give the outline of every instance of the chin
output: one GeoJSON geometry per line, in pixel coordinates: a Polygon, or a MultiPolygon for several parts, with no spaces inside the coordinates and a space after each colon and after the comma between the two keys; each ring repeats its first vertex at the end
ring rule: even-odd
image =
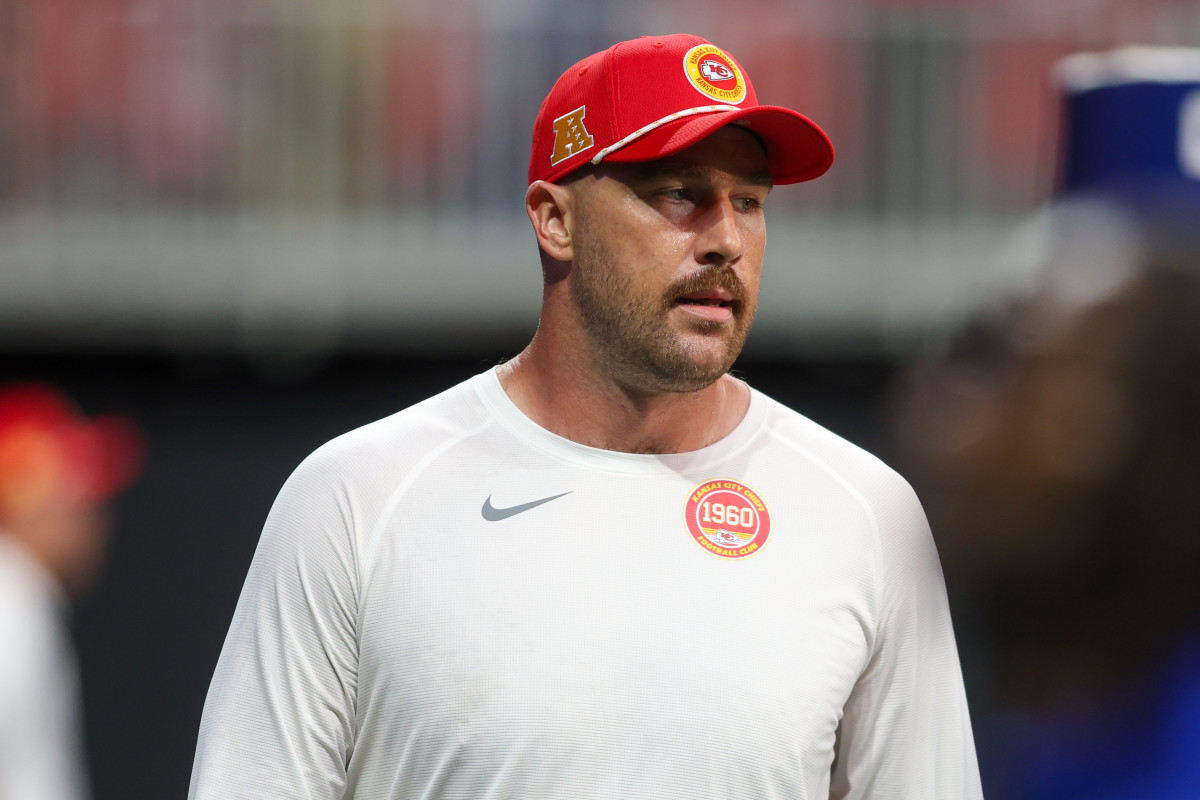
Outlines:
{"type": "Polygon", "coordinates": [[[739,346],[735,348],[724,348],[719,352],[686,352],[685,348],[669,356],[653,359],[650,365],[660,391],[679,393],[693,392],[703,390],[716,382],[731,369],[740,350],[739,346]]]}

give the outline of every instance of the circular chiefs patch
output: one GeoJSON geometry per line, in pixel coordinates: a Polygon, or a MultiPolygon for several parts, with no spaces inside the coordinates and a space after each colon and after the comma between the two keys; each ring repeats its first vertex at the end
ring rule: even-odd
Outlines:
{"type": "Polygon", "coordinates": [[[719,48],[710,44],[702,44],[692,48],[684,55],[684,69],[690,83],[703,95],[719,102],[736,105],[741,103],[746,97],[746,88],[744,78],[736,62],[719,48]]]}
{"type": "Polygon", "coordinates": [[[772,521],[768,506],[758,493],[743,483],[728,479],[715,479],[699,484],[691,490],[684,507],[684,518],[687,529],[697,544],[713,555],[727,559],[742,559],[756,554],[766,545],[771,533],[772,521]]]}

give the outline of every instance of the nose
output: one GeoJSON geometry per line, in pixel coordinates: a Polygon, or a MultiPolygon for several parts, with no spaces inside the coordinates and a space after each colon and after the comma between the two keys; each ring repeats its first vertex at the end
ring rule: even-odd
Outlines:
{"type": "Polygon", "coordinates": [[[745,247],[737,212],[729,198],[723,197],[713,202],[700,218],[696,229],[695,254],[697,262],[702,264],[727,265],[737,261],[743,254],[745,247]]]}

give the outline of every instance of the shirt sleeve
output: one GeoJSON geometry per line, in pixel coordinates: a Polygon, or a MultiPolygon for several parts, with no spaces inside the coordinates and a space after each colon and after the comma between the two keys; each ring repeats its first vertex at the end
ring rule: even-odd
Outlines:
{"type": "MultiPolygon", "coordinates": [[[[0,641],[5,652],[0,659],[0,797],[4,800],[84,800],[87,796],[79,714],[79,689],[75,658],[68,635],[49,596],[40,596],[37,587],[19,579],[9,586],[0,586],[0,641]]],[[[0,582],[14,578],[0,570],[0,582]]]]}
{"type": "Polygon", "coordinates": [[[976,800],[983,798],[966,699],[940,563],[923,510],[911,489],[904,482],[878,509],[880,570],[879,620],[869,660],[845,707],[838,733],[830,796],[836,800],[895,800],[918,797],[927,800],[976,800]]]}
{"type": "Polygon", "coordinates": [[[267,519],[215,671],[204,708],[189,793],[190,800],[226,800],[274,798],[332,799],[343,797],[347,766],[353,749],[357,675],[358,574],[353,499],[331,463],[318,451],[301,465],[283,487],[267,519]]]}

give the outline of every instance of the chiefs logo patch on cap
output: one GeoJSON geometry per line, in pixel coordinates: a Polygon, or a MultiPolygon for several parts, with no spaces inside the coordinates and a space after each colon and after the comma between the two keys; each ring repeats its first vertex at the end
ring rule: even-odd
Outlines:
{"type": "Polygon", "coordinates": [[[690,83],[702,94],[708,98],[733,105],[740,104],[746,97],[745,81],[736,62],[719,48],[710,44],[702,44],[692,48],[684,55],[684,69],[690,83]]]}
{"type": "Polygon", "coordinates": [[[724,479],[715,479],[699,484],[691,490],[684,507],[684,519],[687,529],[697,544],[713,555],[730,560],[742,559],[757,554],[766,544],[771,534],[771,514],[765,502],[757,492],[739,481],[724,479]]]}

